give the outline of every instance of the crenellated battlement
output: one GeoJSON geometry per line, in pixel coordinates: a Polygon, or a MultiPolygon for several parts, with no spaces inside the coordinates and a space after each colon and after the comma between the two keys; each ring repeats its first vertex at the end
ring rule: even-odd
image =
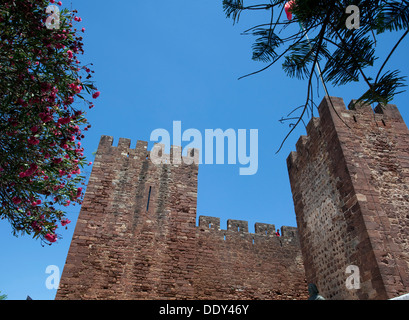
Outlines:
{"type": "Polygon", "coordinates": [[[255,233],[250,233],[248,229],[248,221],[227,219],[227,229],[221,229],[220,224],[220,218],[207,216],[199,216],[199,224],[197,227],[198,231],[205,232],[203,233],[210,232],[217,235],[221,239],[226,240],[230,237],[235,239],[240,238],[244,240],[250,241],[255,244],[263,240],[272,240],[282,243],[289,243],[298,244],[298,233],[296,227],[282,226],[280,231],[280,236],[276,236],[276,229],[274,224],[261,223],[257,222],[255,224],[255,233]]]}
{"type": "Polygon", "coordinates": [[[122,156],[137,160],[143,160],[150,159],[155,165],[164,164],[170,164],[177,165],[181,164],[192,165],[190,164],[199,165],[199,150],[194,148],[188,148],[186,157],[182,155],[182,147],[172,145],[169,154],[165,154],[165,145],[160,143],[155,143],[151,151],[148,151],[148,142],[146,141],[137,140],[135,148],[131,148],[131,140],[126,138],[119,138],[118,144],[117,146],[113,146],[114,138],[111,136],[102,135],[100,141],[98,148],[97,155],[108,154],[115,154],[119,156],[122,156]]]}
{"type": "MultiPolygon", "coordinates": [[[[379,104],[373,109],[370,104],[360,103],[355,100],[350,101],[347,108],[342,98],[334,97],[325,97],[318,107],[319,117],[312,117],[306,127],[307,135],[301,135],[296,144],[296,151],[291,152],[287,159],[287,165],[289,169],[308,158],[310,148],[314,147],[316,141],[321,138],[328,128],[330,123],[336,127],[338,131],[343,132],[349,129],[355,130],[368,125],[374,122],[378,128],[389,128],[394,125],[406,126],[396,105],[392,104],[383,105],[379,104]]],[[[327,134],[325,137],[336,138],[327,134]]]]}
{"type": "Polygon", "coordinates": [[[359,123],[359,120],[372,121],[385,121],[389,119],[399,120],[403,123],[404,122],[396,105],[392,104],[379,104],[373,109],[371,105],[354,99],[349,102],[348,106],[346,106],[342,98],[336,97],[325,97],[320,104],[318,108],[320,118],[324,117],[328,111],[332,112],[332,115],[336,115],[338,119],[340,116],[345,123],[345,124],[352,125],[355,123],[359,123]]]}

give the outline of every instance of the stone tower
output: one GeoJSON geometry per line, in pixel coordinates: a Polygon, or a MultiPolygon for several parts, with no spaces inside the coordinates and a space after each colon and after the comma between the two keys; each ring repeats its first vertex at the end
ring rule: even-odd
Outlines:
{"type": "MultiPolygon", "coordinates": [[[[135,149],[130,149],[130,140],[121,138],[117,147],[112,146],[114,138],[107,136],[102,136],[95,159],[91,176],[67,258],[56,299],[151,299],[155,297],[169,297],[180,298],[193,295],[192,279],[193,275],[187,271],[194,266],[194,256],[187,254],[195,245],[196,227],[196,208],[198,167],[194,162],[188,166],[184,161],[174,161],[178,164],[171,164],[169,156],[164,154],[163,146],[158,144],[163,163],[156,164],[150,159],[151,155],[147,150],[147,142],[138,141],[135,149]]],[[[170,156],[181,157],[180,147],[172,147],[170,156]]],[[[188,155],[195,157],[193,148],[188,155]]]]}
{"type": "Polygon", "coordinates": [[[319,118],[312,118],[307,127],[307,136],[301,136],[296,145],[296,151],[290,154],[287,161],[307,282],[316,284],[324,297],[331,299],[387,299],[409,292],[409,132],[398,110],[395,105],[377,106],[374,110],[368,105],[357,105],[352,100],[347,110],[341,98],[325,97],[319,107],[319,118]],[[356,286],[348,289],[347,284],[356,286]]]}

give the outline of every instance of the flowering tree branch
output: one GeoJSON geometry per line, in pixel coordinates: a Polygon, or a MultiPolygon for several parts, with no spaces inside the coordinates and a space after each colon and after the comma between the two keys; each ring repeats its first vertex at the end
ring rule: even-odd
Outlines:
{"type": "Polygon", "coordinates": [[[46,23],[50,17],[47,7],[51,4],[61,7],[62,3],[51,0],[5,0],[0,11],[0,139],[0,218],[9,221],[15,235],[21,233],[31,235],[48,244],[55,242],[58,237],[57,230],[59,226],[65,226],[70,222],[62,208],[82,203],[84,178],[80,171],[87,163],[81,143],[85,133],[91,126],[85,117],[86,113],[80,105],[91,109],[95,104],[85,98],[83,92],[96,99],[99,93],[91,80],[94,71],[79,61],[79,56],[84,53],[81,33],[85,32],[84,28],[77,30],[73,25],[83,20],[76,16],[77,11],[59,10],[59,28],[48,28],[46,23]]]}

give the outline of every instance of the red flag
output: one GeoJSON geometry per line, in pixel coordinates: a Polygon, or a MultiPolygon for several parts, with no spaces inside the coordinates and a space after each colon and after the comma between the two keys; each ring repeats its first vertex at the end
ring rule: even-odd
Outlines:
{"type": "Polygon", "coordinates": [[[287,19],[290,20],[292,19],[292,9],[295,4],[295,2],[296,1],[292,0],[286,3],[284,8],[287,16],[287,19]]]}

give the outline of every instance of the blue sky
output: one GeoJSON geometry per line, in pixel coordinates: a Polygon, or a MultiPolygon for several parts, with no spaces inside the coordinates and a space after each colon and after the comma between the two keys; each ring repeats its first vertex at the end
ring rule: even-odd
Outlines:
{"type": "MultiPolygon", "coordinates": [[[[86,54],[81,59],[83,63],[94,62],[95,80],[101,95],[88,117],[92,126],[83,143],[87,157],[92,162],[101,135],[113,135],[115,146],[120,137],[131,138],[133,148],[138,140],[148,141],[152,131],[159,128],[167,129],[172,135],[173,121],[182,121],[182,131],[194,127],[204,135],[205,129],[258,129],[258,172],[251,176],[239,176],[240,165],[201,165],[199,169],[197,214],[221,217],[221,227],[225,230],[227,219],[248,220],[250,232],[254,232],[254,222],[273,223],[278,228],[283,225],[296,226],[295,214],[285,160],[304,130],[301,125],[289,138],[280,152],[275,153],[289,129],[288,124],[281,124],[278,120],[305,101],[306,82],[286,77],[279,63],[260,74],[237,81],[239,77],[266,65],[251,60],[251,46],[255,38],[239,34],[253,25],[268,21],[265,12],[244,13],[236,26],[226,19],[222,9],[222,0],[212,1],[183,0],[167,1],[128,1],[117,3],[104,0],[72,0],[72,6],[84,20],[77,26],[86,28],[84,40],[86,54]]],[[[80,207],[69,207],[67,216],[72,222],[56,245],[44,246],[28,237],[12,237],[10,225],[0,220],[0,291],[8,295],[8,299],[25,299],[28,294],[34,299],[54,299],[56,291],[47,289],[44,283],[49,275],[45,273],[47,266],[56,264],[62,272],[80,207]]],[[[407,60],[409,46],[407,38],[386,67],[391,69],[400,69],[403,75],[409,75],[407,60]]],[[[338,88],[329,87],[329,95],[343,97],[346,104],[359,95],[367,88],[361,83],[338,88]]],[[[397,40],[397,34],[386,38],[379,38],[378,53],[383,58],[397,40]]],[[[409,123],[407,104],[409,93],[405,92],[392,101],[399,107],[405,121],[409,123]]],[[[323,90],[321,86],[316,104],[323,98],[323,90]]],[[[63,0],[63,5],[71,8],[71,2],[63,0]]]]}

